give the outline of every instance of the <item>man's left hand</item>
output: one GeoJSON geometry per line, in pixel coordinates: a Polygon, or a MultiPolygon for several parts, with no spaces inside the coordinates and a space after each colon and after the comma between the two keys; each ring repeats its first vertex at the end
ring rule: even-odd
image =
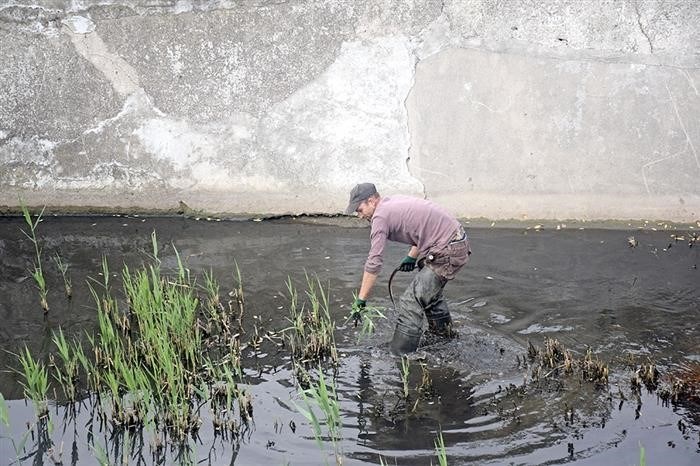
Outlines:
{"type": "Polygon", "coordinates": [[[402,271],[403,272],[410,272],[414,270],[416,266],[416,258],[407,255],[401,262],[399,266],[398,265],[398,270],[402,271]]]}

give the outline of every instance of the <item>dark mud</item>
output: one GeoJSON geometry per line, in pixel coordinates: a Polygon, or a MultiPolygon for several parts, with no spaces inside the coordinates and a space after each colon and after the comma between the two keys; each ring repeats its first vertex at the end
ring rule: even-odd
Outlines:
{"type": "MultiPolygon", "coordinates": [[[[688,240],[696,230],[471,228],[472,261],[446,289],[459,337],[450,341],[427,339],[411,359],[409,404],[401,400],[400,360],[389,355],[387,343],[393,330],[394,313],[385,288],[389,273],[405,254],[406,247],[392,244],[371,303],[386,308],[387,320],[379,322],[376,335],[358,342],[357,329],[344,323],[368,248],[368,230],[350,222],[334,225],[290,219],[270,221],[211,221],[177,218],[107,217],[48,217],[38,227],[49,291],[50,312],[44,317],[31,276],[32,246],[19,230],[25,227],[21,218],[0,217],[0,345],[7,351],[16,351],[25,344],[37,355],[52,351],[51,332],[60,326],[68,336],[95,331],[95,305],[85,282],[100,275],[102,256],[108,259],[117,290],[121,265],[141,265],[151,247],[150,232],[157,231],[164,269],[176,267],[176,249],[193,272],[213,271],[224,293],[233,287],[236,262],[241,271],[246,299],[245,325],[248,333],[280,330],[288,325],[285,281],[289,277],[302,290],[307,272],[330,284],[332,313],[337,325],[336,341],[341,358],[336,377],[343,421],[341,448],[345,464],[380,464],[379,454],[389,464],[437,464],[433,443],[439,430],[443,432],[449,464],[533,464],[575,462],[579,464],[638,464],[641,444],[648,464],[697,464],[700,459],[700,414],[693,403],[666,404],[644,389],[636,397],[630,390],[631,361],[656,363],[663,376],[686,362],[700,361],[700,271],[700,242],[689,247],[688,240]],[[540,346],[545,336],[556,338],[578,358],[589,348],[610,366],[610,383],[603,387],[571,377],[533,381],[526,358],[528,341],[540,346]],[[57,251],[68,265],[75,294],[70,301],[64,295],[61,274],[50,259],[57,251]],[[427,376],[431,387],[418,388],[427,376]]],[[[289,351],[265,340],[257,351],[248,346],[243,355],[245,377],[254,397],[255,425],[232,442],[215,435],[207,419],[191,445],[190,460],[207,464],[323,464],[328,457],[316,446],[310,427],[293,406],[298,399],[289,351]]],[[[12,427],[0,426],[0,457],[17,458],[11,439],[22,438],[33,415],[31,404],[25,407],[17,375],[5,369],[18,366],[15,357],[4,351],[0,358],[0,390],[8,401],[12,427]]],[[[73,421],[61,422],[65,409],[52,406],[54,456],[61,445],[64,464],[95,464],[95,453],[85,433],[91,415],[86,403],[73,421]]],[[[90,434],[113,463],[119,462],[124,440],[96,428],[90,434]]],[[[51,464],[51,455],[29,437],[24,463],[51,464]]],[[[151,464],[147,437],[141,452],[131,454],[131,464],[151,464]]],[[[398,274],[393,286],[396,294],[409,282],[409,274],[398,274]]],[[[177,452],[171,452],[167,462],[177,462],[177,452]]]]}

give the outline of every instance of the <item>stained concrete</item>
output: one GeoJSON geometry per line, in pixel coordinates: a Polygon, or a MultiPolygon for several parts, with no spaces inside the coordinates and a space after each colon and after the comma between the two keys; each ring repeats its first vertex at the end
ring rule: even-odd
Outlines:
{"type": "Polygon", "coordinates": [[[410,153],[414,172],[430,187],[431,196],[462,214],[477,212],[501,218],[535,216],[554,219],[564,210],[572,218],[633,218],[637,216],[656,218],[684,218],[695,213],[700,172],[700,161],[694,142],[700,134],[700,125],[696,115],[700,102],[692,83],[700,80],[699,71],[631,63],[625,61],[604,63],[583,58],[531,57],[509,52],[493,53],[475,49],[450,48],[422,61],[417,69],[415,86],[410,97],[412,146],[410,153]],[[461,205],[466,194],[468,205],[461,205]]]}
{"type": "Polygon", "coordinates": [[[181,211],[181,201],[192,209],[230,214],[337,213],[343,210],[348,191],[355,182],[373,180],[384,193],[401,192],[434,198],[462,217],[580,219],[659,219],[690,222],[700,218],[700,186],[698,65],[700,6],[692,1],[556,1],[436,0],[218,1],[165,1],[110,0],[93,6],[92,2],[21,0],[0,7],[0,204],[15,209],[20,201],[63,209],[181,211]]]}

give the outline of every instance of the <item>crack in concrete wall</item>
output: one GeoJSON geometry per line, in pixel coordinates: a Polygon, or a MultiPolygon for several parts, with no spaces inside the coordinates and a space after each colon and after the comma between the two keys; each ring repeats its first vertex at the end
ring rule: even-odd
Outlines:
{"type": "Polygon", "coordinates": [[[654,53],[654,48],[652,40],[644,25],[642,23],[642,14],[639,8],[639,3],[637,0],[634,4],[635,11],[637,16],[637,22],[640,31],[646,39],[648,43],[649,47],[649,53],[652,54],[654,53]]]}

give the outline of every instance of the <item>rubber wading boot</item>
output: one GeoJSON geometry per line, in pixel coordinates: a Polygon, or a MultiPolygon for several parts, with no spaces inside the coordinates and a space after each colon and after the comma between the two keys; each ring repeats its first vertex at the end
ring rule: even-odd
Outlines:
{"type": "Polygon", "coordinates": [[[434,318],[428,318],[428,328],[429,332],[439,336],[447,337],[448,338],[452,338],[456,336],[456,332],[452,329],[452,325],[451,316],[449,314],[434,318]]]}
{"type": "Polygon", "coordinates": [[[397,328],[394,333],[391,345],[391,352],[395,355],[400,356],[415,351],[418,347],[420,339],[420,333],[413,335],[409,335],[405,333],[397,328]]]}

